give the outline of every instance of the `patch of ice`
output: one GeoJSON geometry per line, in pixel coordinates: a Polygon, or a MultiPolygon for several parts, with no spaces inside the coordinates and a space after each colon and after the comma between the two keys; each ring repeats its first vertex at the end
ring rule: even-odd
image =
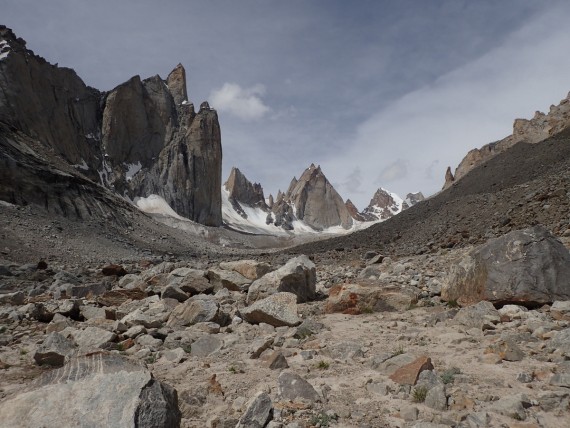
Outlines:
{"type": "Polygon", "coordinates": [[[127,182],[131,181],[134,176],[135,175],[142,169],[142,165],[140,161],[139,161],[135,164],[124,164],[127,168],[126,177],[127,182]]]}
{"type": "Polygon", "coordinates": [[[74,168],[84,170],[86,171],[89,170],[89,166],[86,163],[84,159],[81,159],[82,163],[80,164],[73,165],[74,168]]]}
{"type": "Polygon", "coordinates": [[[147,197],[139,197],[135,198],[134,202],[137,207],[142,211],[147,213],[156,214],[162,214],[166,215],[182,220],[189,220],[181,216],[176,213],[164,199],[160,195],[152,194],[147,197]]]}
{"type": "Polygon", "coordinates": [[[0,41],[0,60],[2,60],[9,56],[10,51],[11,52],[9,43],[7,41],[3,40],[4,41],[0,41]]]}
{"type": "Polygon", "coordinates": [[[189,101],[188,100],[184,100],[180,103],[183,105],[185,105],[189,104],[189,101]]]}

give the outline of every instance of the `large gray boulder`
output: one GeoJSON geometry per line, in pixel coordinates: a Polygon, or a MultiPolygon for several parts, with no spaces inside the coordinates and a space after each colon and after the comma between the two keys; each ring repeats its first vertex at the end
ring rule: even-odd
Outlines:
{"type": "Polygon", "coordinates": [[[266,323],[275,327],[286,326],[295,326],[300,324],[301,320],[298,316],[297,311],[296,296],[291,293],[284,292],[273,294],[266,298],[255,302],[250,306],[240,309],[241,316],[247,321],[253,324],[266,323]]]}
{"type": "Polygon", "coordinates": [[[207,276],[216,291],[225,288],[231,291],[247,291],[247,290],[252,282],[252,280],[245,277],[239,273],[231,270],[215,269],[208,270],[207,276]]]}
{"type": "Polygon", "coordinates": [[[467,305],[485,300],[498,304],[512,303],[526,305],[538,305],[552,302],[556,300],[570,300],[570,254],[563,244],[554,237],[542,225],[530,228],[511,232],[499,238],[492,239],[466,256],[460,263],[452,267],[447,279],[442,288],[442,299],[446,301],[455,301],[461,305],[467,305]]]}
{"type": "Polygon", "coordinates": [[[201,322],[221,322],[222,315],[219,309],[219,305],[212,297],[208,296],[197,295],[192,297],[183,303],[177,306],[171,313],[166,326],[175,328],[189,326],[201,322]]]}
{"type": "Polygon", "coordinates": [[[298,303],[306,302],[314,299],[316,294],[316,270],[315,265],[306,255],[302,255],[288,261],[285,265],[278,269],[265,275],[251,284],[248,291],[247,302],[250,304],[256,301],[278,292],[289,292],[296,295],[298,303]]]}
{"type": "Polygon", "coordinates": [[[28,389],[16,396],[0,404],[1,424],[7,427],[95,427],[99,426],[128,427],[179,427],[181,415],[178,407],[177,390],[152,378],[152,374],[143,366],[114,354],[97,353],[89,356],[71,359],[64,367],[46,373],[32,383],[28,389]]]}

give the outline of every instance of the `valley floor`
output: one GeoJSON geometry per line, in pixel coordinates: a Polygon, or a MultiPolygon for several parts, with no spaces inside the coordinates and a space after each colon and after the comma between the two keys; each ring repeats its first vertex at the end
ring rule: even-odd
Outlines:
{"type": "MultiPolygon", "coordinates": [[[[370,267],[357,255],[342,253],[316,256],[318,300],[296,305],[303,322],[300,327],[274,327],[268,324],[251,325],[237,316],[245,304],[245,293],[221,288],[211,297],[231,321],[227,323],[201,322],[182,328],[165,322],[178,303],[172,299],[158,299],[157,292],[164,292],[176,269],[215,269],[226,257],[220,256],[215,260],[203,258],[153,265],[144,259],[122,264],[131,275],[129,281],[142,281],[149,298],[103,307],[95,291],[99,283],[106,290],[129,290],[126,280],[101,275],[101,264],[51,263],[46,270],[35,270],[35,266],[3,262],[1,278],[0,385],[0,407],[30,386],[33,379],[52,369],[37,365],[33,360],[48,332],[58,331],[81,342],[76,353],[93,352],[93,347],[145,363],[157,379],[177,388],[183,427],[235,427],[255,395],[262,390],[270,396],[273,408],[270,427],[520,427],[566,427],[570,418],[570,349],[559,338],[570,337],[570,312],[555,315],[547,305],[533,310],[509,305],[499,310],[495,318],[476,314],[468,324],[455,317],[459,310],[441,302],[439,294],[449,266],[465,253],[465,249],[386,260],[370,267]],[[355,315],[325,312],[331,285],[353,282],[403,290],[393,298],[391,311],[369,311],[355,315]],[[77,299],[82,316],[61,316],[63,300],[54,299],[54,290],[66,280],[93,291],[77,299]],[[148,316],[146,328],[127,323],[128,333],[109,314],[135,313],[138,309],[148,316]],[[303,385],[305,398],[288,399],[284,378],[296,374],[310,385],[303,385]],[[112,338],[84,343],[79,338],[91,328],[114,334],[112,338]],[[433,368],[421,372],[412,362],[430,357],[433,368]],[[38,304],[54,318],[50,323],[39,321],[38,304]],[[420,300],[409,300],[408,289],[413,289],[420,300]],[[28,296],[13,296],[16,291],[27,291],[28,296]]],[[[263,258],[278,266],[287,260],[286,256],[265,254],[263,258]]]]}

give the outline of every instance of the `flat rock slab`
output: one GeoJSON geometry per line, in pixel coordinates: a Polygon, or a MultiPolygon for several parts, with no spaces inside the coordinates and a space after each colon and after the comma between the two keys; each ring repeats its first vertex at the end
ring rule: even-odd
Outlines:
{"type": "Polygon", "coordinates": [[[219,305],[213,298],[205,298],[199,295],[191,298],[176,307],[171,313],[166,326],[173,327],[182,327],[192,325],[201,322],[216,322],[219,318],[219,305]]]}
{"type": "Polygon", "coordinates": [[[62,368],[48,372],[33,382],[28,390],[0,404],[1,424],[8,427],[95,427],[99,426],[128,427],[178,427],[181,423],[176,389],[153,379],[151,373],[141,365],[136,364],[118,355],[98,353],[93,355],[73,359],[62,368]]]}
{"type": "Polygon", "coordinates": [[[112,341],[116,339],[116,334],[96,327],[88,327],[83,330],[77,330],[72,332],[71,334],[75,342],[80,348],[89,349],[93,349],[100,348],[107,343],[112,341]]]}
{"type": "Polygon", "coordinates": [[[205,357],[209,355],[222,349],[223,345],[223,340],[215,335],[207,335],[200,338],[193,343],[192,342],[190,355],[194,357],[205,357]]]}
{"type": "Polygon", "coordinates": [[[391,380],[399,384],[404,385],[415,385],[421,372],[425,370],[433,370],[433,366],[429,357],[425,356],[421,356],[411,363],[401,367],[393,373],[390,377],[391,380]]]}
{"type": "Polygon", "coordinates": [[[221,262],[219,265],[221,269],[234,271],[251,280],[256,280],[268,273],[272,270],[271,266],[267,263],[261,262],[254,260],[242,260],[238,261],[226,262],[221,262]]]}
{"type": "Polygon", "coordinates": [[[302,323],[297,314],[297,296],[292,293],[283,292],[274,294],[266,298],[255,302],[250,306],[239,310],[241,315],[247,322],[254,324],[263,323],[269,324],[275,327],[286,326],[295,326],[302,323]]]}
{"type": "Polygon", "coordinates": [[[345,284],[333,286],[330,290],[328,298],[325,307],[325,313],[341,313],[357,315],[363,313],[390,311],[401,311],[409,309],[410,306],[418,301],[416,293],[410,289],[397,286],[390,286],[380,287],[376,285],[366,285],[347,283],[345,284]]]}

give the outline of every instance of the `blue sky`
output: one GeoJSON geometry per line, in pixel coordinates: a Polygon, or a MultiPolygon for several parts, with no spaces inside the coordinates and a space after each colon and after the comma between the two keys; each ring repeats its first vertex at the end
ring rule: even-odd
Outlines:
{"type": "Polygon", "coordinates": [[[158,1],[0,0],[3,22],[28,42],[28,47],[51,62],[74,68],[87,84],[106,91],[138,73],[143,78],[158,74],[164,78],[179,61],[186,67],[190,100],[197,104],[206,99],[218,110],[221,122],[225,180],[232,166],[238,166],[250,180],[262,183],[267,194],[286,189],[293,175],[297,176],[312,163],[319,164],[344,199],[350,198],[362,210],[380,185],[404,196],[407,192],[421,190],[427,195],[440,190],[447,165],[455,168],[467,151],[510,134],[515,117],[531,118],[535,110],[545,110],[565,97],[570,88],[570,31],[566,23],[570,15],[569,2],[517,0],[345,1],[322,0],[158,1]]]}

